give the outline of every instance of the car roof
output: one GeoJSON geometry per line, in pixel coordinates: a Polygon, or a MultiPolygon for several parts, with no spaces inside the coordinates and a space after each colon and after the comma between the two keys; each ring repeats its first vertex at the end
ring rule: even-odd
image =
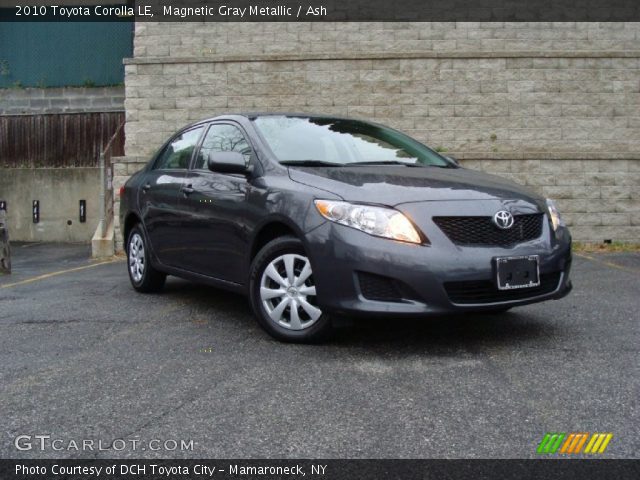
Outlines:
{"type": "Polygon", "coordinates": [[[232,113],[215,116],[195,122],[183,128],[190,128],[202,124],[214,121],[227,120],[238,120],[239,118],[248,119],[253,119],[258,117],[275,116],[302,117],[300,118],[330,118],[338,120],[355,120],[362,121],[362,120],[353,118],[340,116],[314,113],[290,112],[239,112],[235,113],[232,113]]]}

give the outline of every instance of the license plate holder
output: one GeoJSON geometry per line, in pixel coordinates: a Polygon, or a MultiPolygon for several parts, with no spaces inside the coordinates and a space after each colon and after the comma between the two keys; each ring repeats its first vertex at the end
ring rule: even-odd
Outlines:
{"type": "Polygon", "coordinates": [[[509,290],[535,287],[540,285],[539,264],[539,257],[536,255],[527,255],[529,256],[503,257],[496,258],[496,276],[497,286],[499,290],[509,290]]]}

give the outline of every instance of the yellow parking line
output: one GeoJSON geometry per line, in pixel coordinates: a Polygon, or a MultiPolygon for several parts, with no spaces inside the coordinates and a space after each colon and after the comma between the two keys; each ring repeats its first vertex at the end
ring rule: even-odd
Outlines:
{"type": "Polygon", "coordinates": [[[640,273],[640,270],[623,266],[616,264],[587,255],[580,253],[574,252],[574,255],[608,266],[617,269],[631,272],[636,273],[640,273]]]}
{"type": "Polygon", "coordinates": [[[115,259],[113,260],[105,261],[74,268],[52,272],[12,283],[0,285],[0,289],[8,288],[22,285],[31,283],[64,274],[83,270],[95,267],[102,265],[109,264],[117,262],[122,261],[122,259],[115,259]]]}

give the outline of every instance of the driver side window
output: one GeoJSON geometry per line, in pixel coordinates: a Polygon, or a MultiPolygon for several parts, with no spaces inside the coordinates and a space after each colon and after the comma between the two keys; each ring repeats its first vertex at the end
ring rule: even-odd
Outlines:
{"type": "Polygon", "coordinates": [[[245,163],[249,162],[252,150],[243,133],[238,127],[228,124],[215,124],[210,126],[203,141],[196,160],[194,169],[207,169],[207,161],[210,154],[214,152],[223,152],[232,151],[242,153],[245,159],[245,163]]]}

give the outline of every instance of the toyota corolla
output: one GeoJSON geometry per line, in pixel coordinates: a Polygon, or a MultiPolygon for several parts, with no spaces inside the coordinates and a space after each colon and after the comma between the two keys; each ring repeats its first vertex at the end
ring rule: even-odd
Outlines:
{"type": "Polygon", "coordinates": [[[327,337],[336,316],[422,317],[473,311],[501,312],[520,305],[561,298],[570,292],[571,236],[554,203],[504,178],[462,168],[456,161],[391,128],[361,120],[298,114],[250,114],[220,116],[185,127],[167,140],[143,170],[133,175],[121,190],[121,222],[130,280],[137,292],[161,291],[168,274],[247,294],[258,323],[271,335],[284,341],[309,342],[327,337]]]}

